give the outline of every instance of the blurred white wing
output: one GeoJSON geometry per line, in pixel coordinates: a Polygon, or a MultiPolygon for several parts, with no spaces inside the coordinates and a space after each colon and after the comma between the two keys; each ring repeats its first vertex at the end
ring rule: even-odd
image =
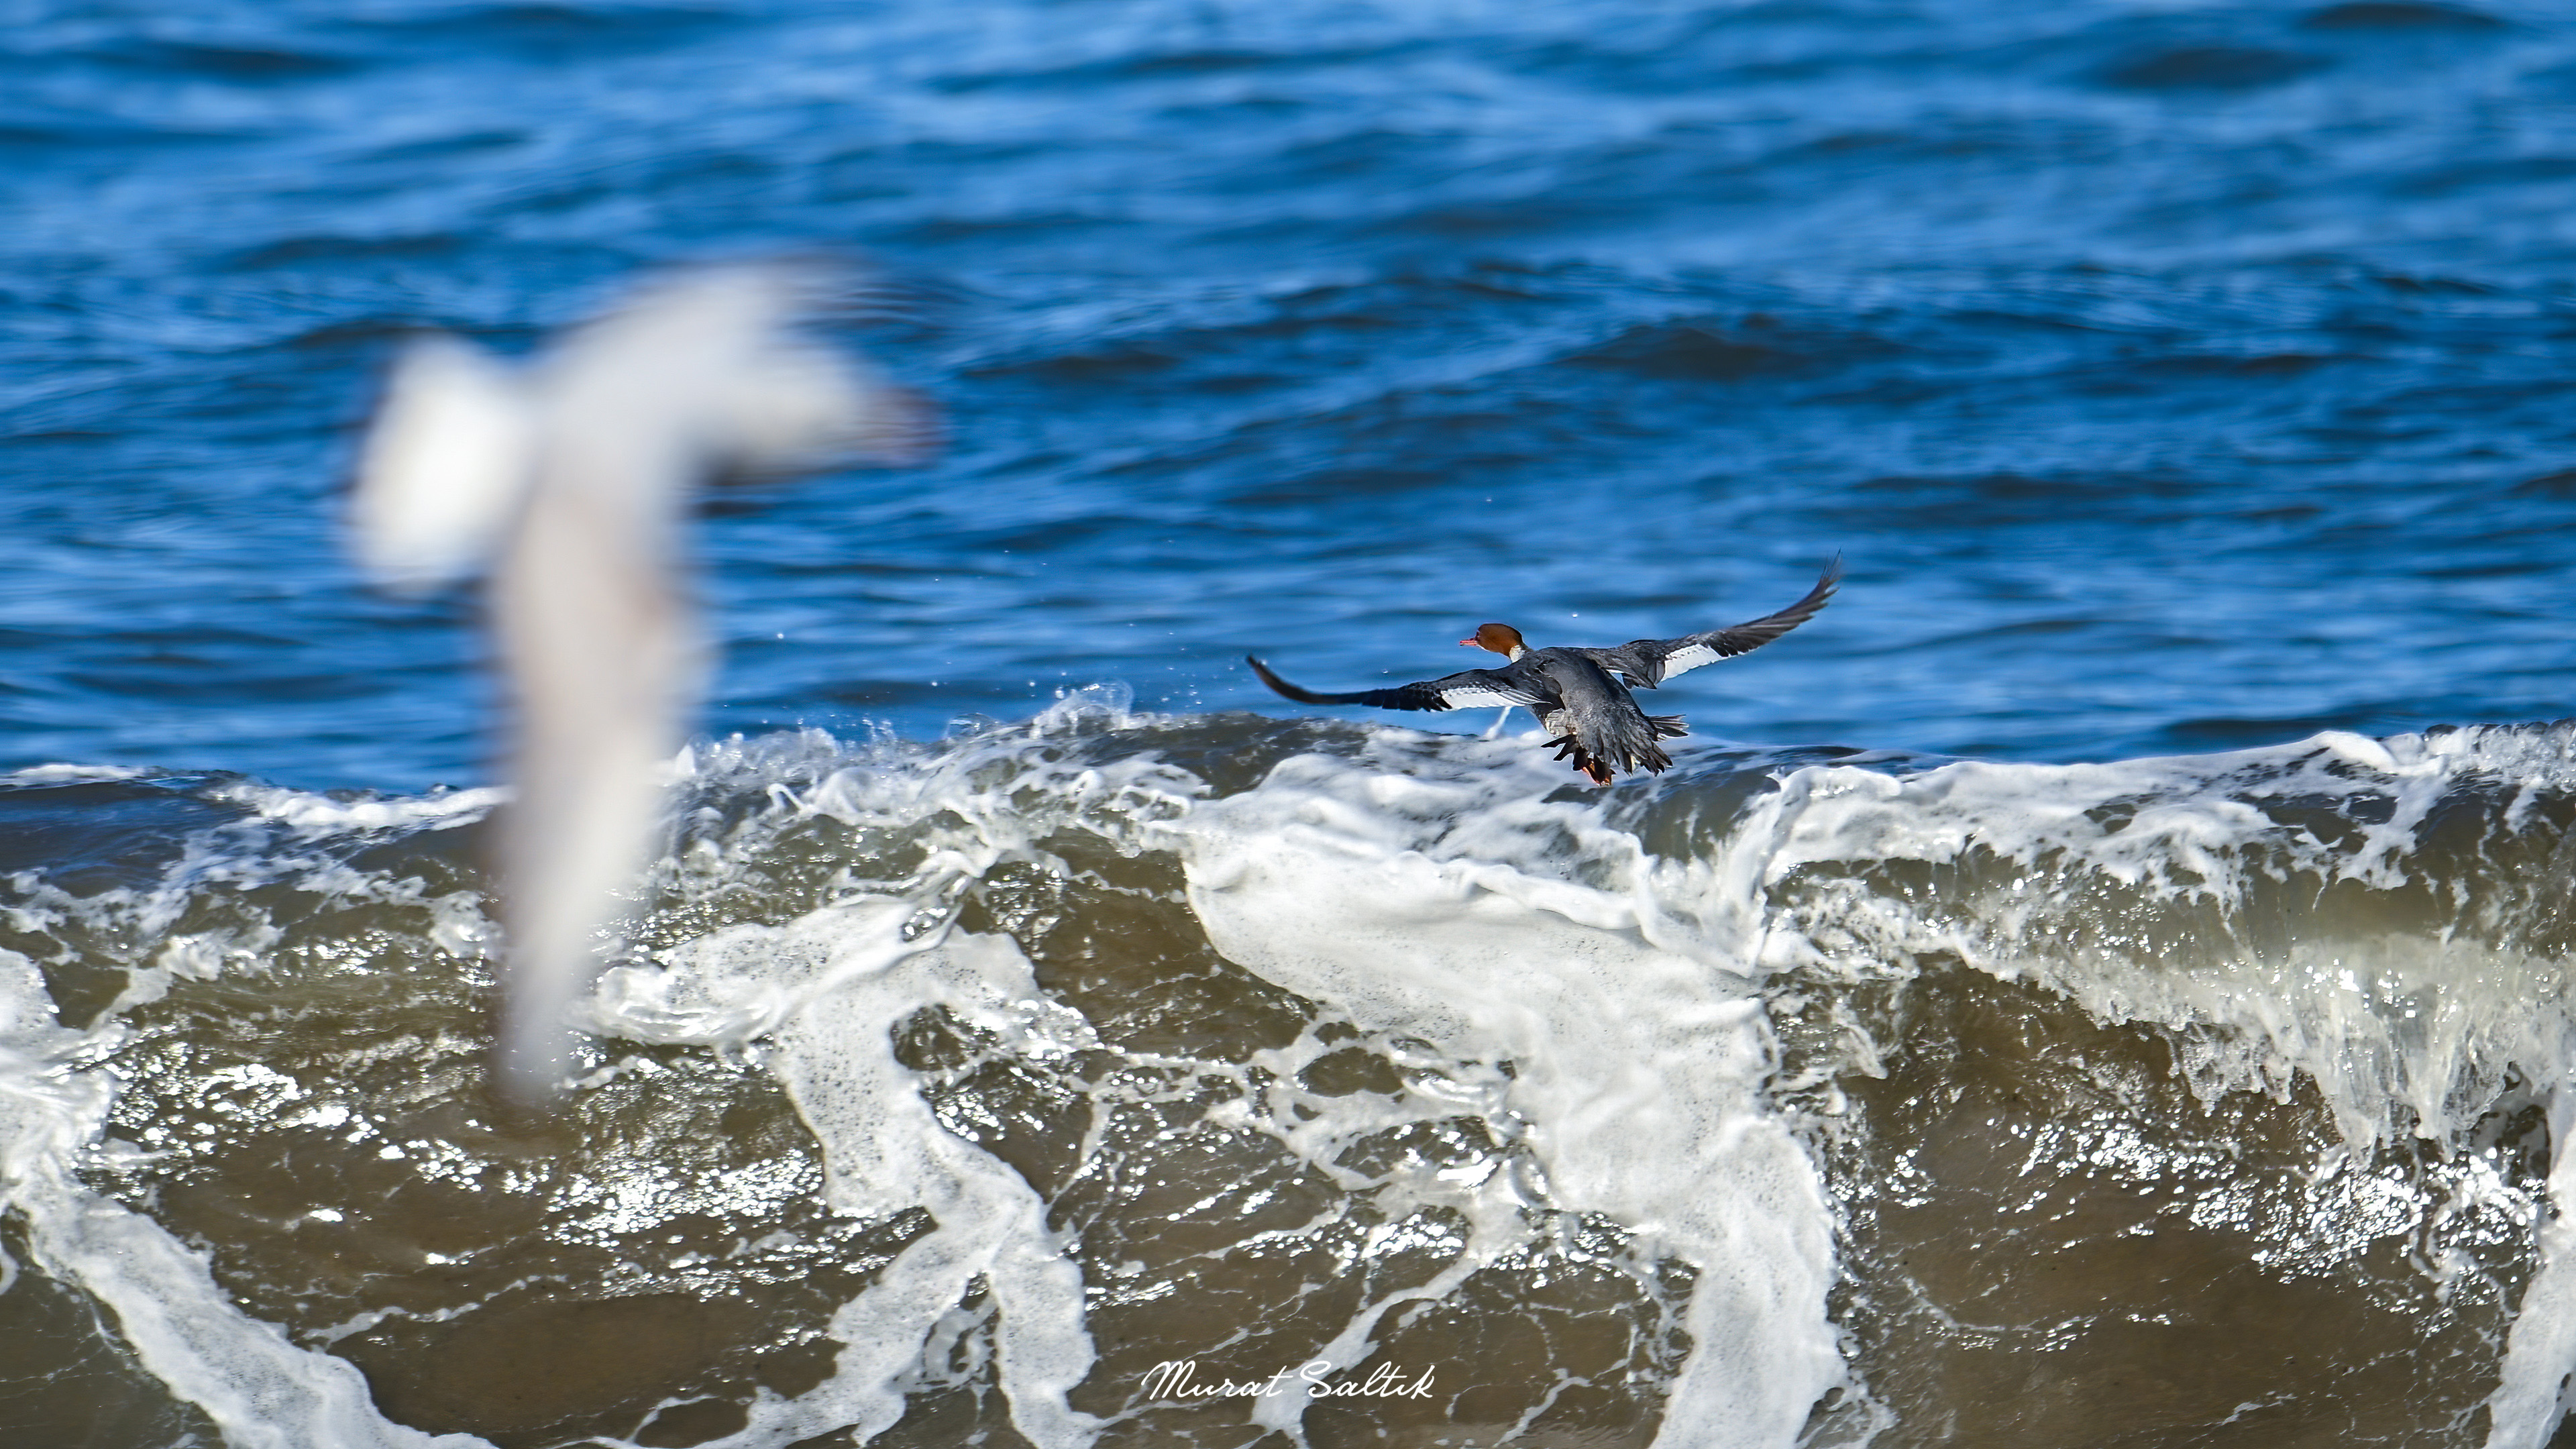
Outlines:
{"type": "Polygon", "coordinates": [[[884,463],[916,462],[935,438],[929,407],[914,394],[894,385],[859,360],[789,340],[749,360],[734,379],[723,406],[734,464],[758,471],[821,465],[851,454],[884,463]]]}
{"type": "Polygon", "coordinates": [[[414,343],[398,358],[364,447],[350,516],[359,562],[381,585],[408,591],[422,591],[475,573],[490,560],[498,538],[522,504],[535,470],[535,428],[523,387],[497,359],[458,338],[436,335],[414,343]]]}
{"type": "Polygon", "coordinates": [[[554,426],[576,439],[596,439],[641,425],[698,469],[777,469],[809,467],[854,454],[879,462],[911,461],[932,441],[928,408],[861,361],[826,349],[794,332],[794,324],[822,307],[846,279],[820,268],[768,264],[681,274],[640,290],[627,304],[568,336],[542,369],[554,426]]]}

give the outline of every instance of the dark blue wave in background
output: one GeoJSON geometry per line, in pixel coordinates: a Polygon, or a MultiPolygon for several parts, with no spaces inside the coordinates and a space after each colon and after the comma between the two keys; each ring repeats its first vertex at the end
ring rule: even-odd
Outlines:
{"type": "Polygon", "coordinates": [[[702,523],[703,586],[728,645],[708,727],[938,730],[958,714],[1022,717],[1066,685],[1121,679],[1147,708],[1288,710],[1237,663],[1252,648],[1307,685],[1344,689],[1465,667],[1454,639],[1496,617],[1545,642],[1607,642],[1731,622],[1786,604],[1837,550],[1852,569],[1843,599],[1786,643],[1665,691],[1701,735],[2063,759],[2229,748],[2335,727],[2375,731],[2571,714],[2570,539],[2576,492],[2576,21],[2549,7],[2491,4],[1760,4],[1717,7],[1072,0],[903,6],[402,3],[0,7],[0,539],[0,766],[58,760],[242,771],[298,784],[409,787],[485,773],[471,598],[412,604],[365,593],[337,553],[335,502],[378,367],[403,331],[434,324],[521,349],[652,263],[800,247],[865,251],[893,294],[847,335],[948,406],[953,447],[936,466],[726,496],[702,523]]]}

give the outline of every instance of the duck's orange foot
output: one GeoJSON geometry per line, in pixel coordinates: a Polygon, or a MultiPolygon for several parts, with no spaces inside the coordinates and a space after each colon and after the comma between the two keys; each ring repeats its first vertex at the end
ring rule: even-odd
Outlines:
{"type": "Polygon", "coordinates": [[[1554,758],[1561,761],[1570,759],[1575,769],[1587,776],[1596,784],[1606,786],[1612,783],[1614,777],[1612,769],[1607,763],[1587,752],[1575,736],[1561,736],[1554,742],[1557,752],[1554,758]]]}

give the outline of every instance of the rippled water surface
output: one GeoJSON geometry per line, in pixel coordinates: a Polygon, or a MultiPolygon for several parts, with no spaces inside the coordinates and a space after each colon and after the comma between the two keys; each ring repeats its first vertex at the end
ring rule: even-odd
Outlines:
{"type": "Polygon", "coordinates": [[[2576,19],[2523,3],[1271,3],[70,5],[0,0],[0,538],[0,1443],[954,1445],[2535,1445],[2576,1347],[2568,980],[2570,631],[2576,426],[2576,19]],[[337,516],[355,428],[401,335],[440,326],[519,352],[656,263],[813,249],[868,257],[882,285],[836,333],[941,403],[949,442],[930,465],[727,491],[697,521],[698,586],[725,652],[674,830],[592,1011],[594,1073],[561,1121],[515,1120],[484,1097],[490,707],[472,597],[378,597],[342,561],[337,516]],[[1694,727],[1672,774],[1593,792],[1492,716],[1318,720],[1257,686],[1244,652],[1325,690],[1445,674],[1485,618],[1549,643],[1608,643],[1729,623],[1787,604],[1838,553],[1844,593],[1796,635],[1661,693],[1694,727]],[[1321,1359],[1340,1382],[1429,1372],[1437,1393],[1279,1403],[1156,1393],[1157,1363],[1223,1381],[1321,1359]]]}
{"type": "Polygon", "coordinates": [[[703,531],[707,587],[731,646],[715,729],[884,721],[917,738],[962,712],[1021,718],[1066,684],[1124,680],[1150,708],[1272,707],[1236,661],[1250,647],[1325,685],[1453,667],[1468,626],[1504,616],[1543,639],[1615,641],[1766,612],[1840,550],[1854,580],[1826,627],[1691,689],[1704,732],[2064,759],[2563,713],[2568,337],[2574,32],[2551,12],[2406,3],[2238,6],[1186,6],[1095,3],[881,7],[262,5],[174,14],[19,5],[0,45],[9,169],[6,509],[7,758],[234,769],[308,785],[465,783],[482,761],[463,607],[427,614],[362,595],[336,557],[333,504],[374,369],[403,328],[461,327],[507,345],[581,312],[639,264],[777,247],[861,247],[914,295],[862,338],[952,410],[953,449],[934,470],[842,478],[729,504],[703,531]]]}

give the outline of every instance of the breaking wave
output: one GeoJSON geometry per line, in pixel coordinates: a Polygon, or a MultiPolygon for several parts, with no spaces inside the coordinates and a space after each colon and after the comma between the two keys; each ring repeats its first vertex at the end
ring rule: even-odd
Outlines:
{"type": "Polygon", "coordinates": [[[1238,716],[1142,716],[1092,690],[1031,721],[924,745],[793,732],[693,749],[669,839],[590,1003],[588,1072],[563,1121],[515,1120],[480,1088],[493,925],[478,849],[495,792],[321,796],[225,777],[47,767],[0,785],[0,1136],[6,1288],[103,1308],[54,1380],[66,1395],[123,1372],[173,1435],[202,1424],[232,1443],[944,1444],[1006,1426],[1034,1445],[1240,1443],[1249,1424],[1323,1444],[1370,1432],[1481,1442],[1762,1446],[1976,1436],[2012,1376],[2020,1434],[2046,1434],[2056,1395],[2098,1417],[2143,1363],[2167,1366],[2138,1421],[2179,1434],[2231,1424],[2444,1442],[2539,1445],[2576,1347],[2556,1145],[2566,1126],[2576,727],[2480,728],[2101,764],[2026,765],[1696,742],[1668,775],[1596,792],[1521,739],[1488,740],[1238,716]],[[1201,1381],[1425,1382],[1416,1396],[1189,1396],[1156,1366],[1187,1361],[1201,1381]],[[2259,1343],[2246,1370],[2170,1368],[2223,1338],[2259,1343]]]}

